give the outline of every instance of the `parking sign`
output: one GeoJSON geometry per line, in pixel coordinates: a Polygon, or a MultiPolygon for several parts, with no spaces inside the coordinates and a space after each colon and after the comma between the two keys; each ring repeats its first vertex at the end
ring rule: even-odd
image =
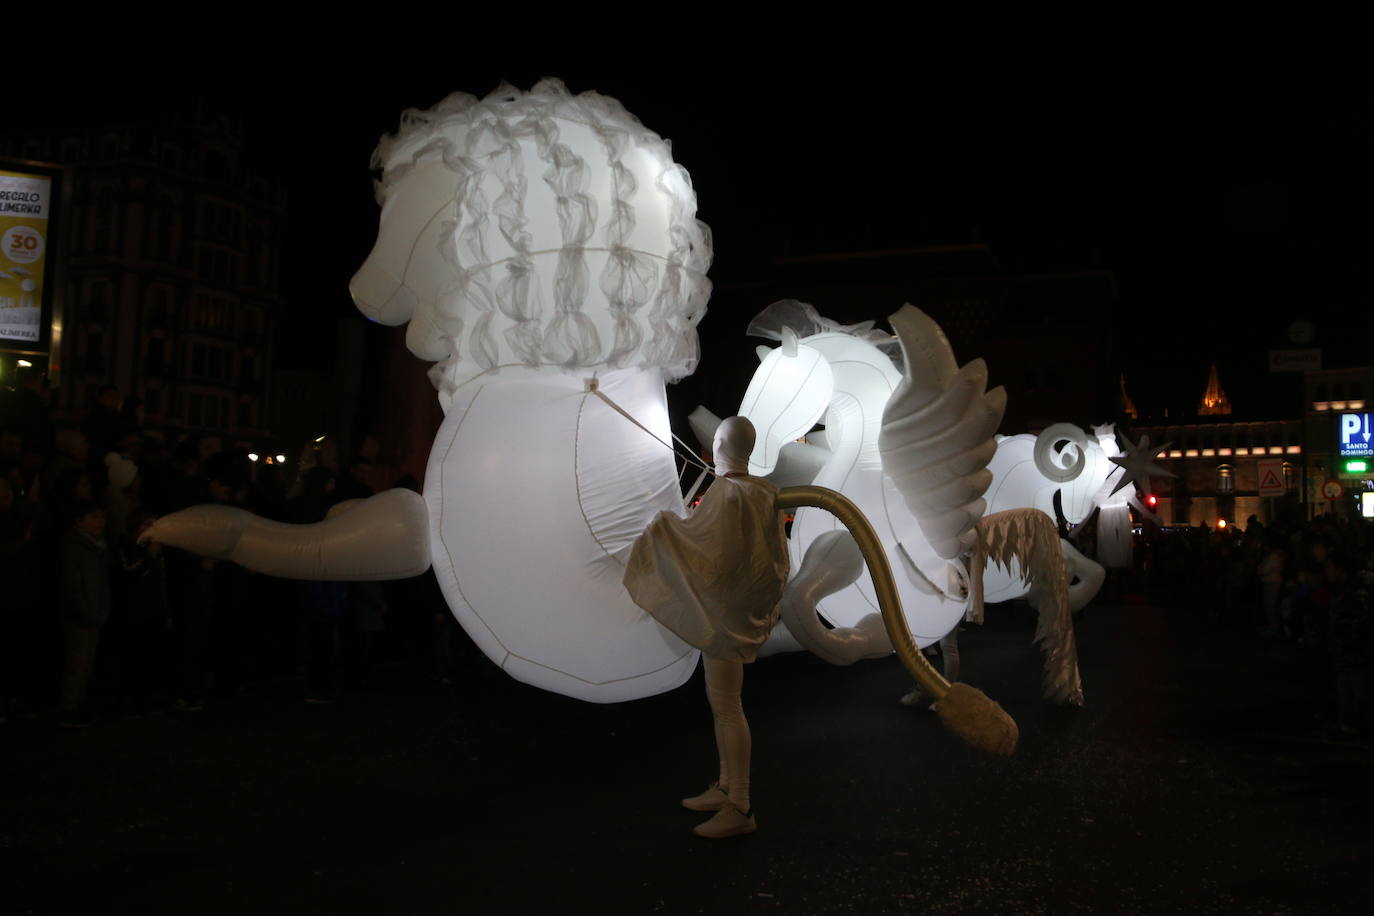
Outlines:
{"type": "Polygon", "coordinates": [[[1371,447],[1371,413],[1342,413],[1339,418],[1339,448],[1341,457],[1365,457],[1374,455],[1374,447],[1371,447]]]}

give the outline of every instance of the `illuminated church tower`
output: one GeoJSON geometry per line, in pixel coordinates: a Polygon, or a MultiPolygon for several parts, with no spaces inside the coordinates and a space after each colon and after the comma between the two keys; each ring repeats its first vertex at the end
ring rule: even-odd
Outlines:
{"type": "Polygon", "coordinates": [[[1220,385],[1216,364],[1211,364],[1207,386],[1202,398],[1198,411],[1198,416],[1210,416],[1229,415],[1233,412],[1230,402],[1220,385]]]}

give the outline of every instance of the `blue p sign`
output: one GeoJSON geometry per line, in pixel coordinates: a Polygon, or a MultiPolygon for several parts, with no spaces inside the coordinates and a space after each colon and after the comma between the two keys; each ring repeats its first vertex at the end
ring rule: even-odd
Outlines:
{"type": "Polygon", "coordinates": [[[1348,413],[1340,415],[1340,452],[1342,456],[1362,456],[1374,453],[1371,447],[1371,426],[1369,413],[1348,413]]]}

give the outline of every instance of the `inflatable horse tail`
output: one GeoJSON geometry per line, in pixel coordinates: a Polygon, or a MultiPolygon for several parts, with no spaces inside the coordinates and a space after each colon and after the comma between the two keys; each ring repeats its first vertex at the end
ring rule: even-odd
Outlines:
{"type": "MultiPolygon", "coordinates": [[[[976,539],[970,565],[971,592],[968,619],[981,623],[983,608],[983,574],[988,559],[1007,569],[1015,559],[1019,561],[1022,577],[1032,583],[1031,601],[1038,605],[1039,619],[1034,639],[1046,653],[1042,691],[1046,699],[1065,705],[1083,706],[1084,702],[1078,667],[1071,609],[1069,575],[1065,554],[1054,522],[1037,508],[1019,508],[984,516],[975,527],[976,539]]],[[[1095,593],[1102,583],[1098,580],[1083,579],[1084,587],[1095,593]]],[[[1100,573],[1102,568],[1088,563],[1100,573]]]]}

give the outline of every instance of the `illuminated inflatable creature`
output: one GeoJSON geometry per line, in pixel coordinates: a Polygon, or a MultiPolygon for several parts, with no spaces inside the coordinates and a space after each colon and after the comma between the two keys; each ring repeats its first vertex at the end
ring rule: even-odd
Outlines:
{"type": "MultiPolygon", "coordinates": [[[[526,94],[505,86],[483,99],[456,93],[429,111],[410,111],[375,153],[381,214],[377,242],[350,285],[358,309],[379,323],[408,324],[407,345],[415,355],[435,363],[431,373],[445,416],[433,445],[422,496],[399,489],[337,507],[325,521],[309,526],[282,525],[223,506],[197,506],[161,519],[145,537],[284,578],[333,580],[386,579],[417,575],[432,565],[451,610],[477,645],[508,674],[529,684],[588,701],[611,702],[649,696],[681,685],[695,669],[700,654],[632,602],[621,581],[631,546],[659,511],[686,514],[671,441],[664,384],[692,372],[697,360],[696,327],[709,295],[710,233],[695,217],[695,196],[686,172],[673,162],[667,144],[611,99],[591,92],[573,96],[557,81],[544,81],[526,94]]],[[[1004,753],[1015,746],[1015,724],[980,692],[944,681],[920,655],[902,617],[879,541],[847,498],[813,486],[779,494],[780,508],[822,504],[842,518],[878,588],[884,654],[895,650],[924,688],[946,698],[946,724],[977,745],[1004,753]]],[[[988,456],[1001,407],[993,403],[977,425],[988,456]]]]}
{"type": "MultiPolygon", "coordinates": [[[[1026,597],[1042,612],[1036,638],[1046,649],[1045,696],[1060,702],[1082,703],[1069,613],[1085,606],[1101,587],[1106,571],[1057,535],[1055,497],[1067,522],[1077,525],[1099,510],[1099,554],[1114,566],[1129,563],[1129,512],[1135,490],[1120,491],[1123,477],[1112,427],[1098,427],[1092,439],[1070,423],[1055,424],[1037,436],[989,437],[1002,415],[1002,391],[985,392],[986,368],[980,359],[959,368],[939,327],[910,305],[891,318],[896,338],[874,330],[871,322],[847,327],[820,316],[812,306],[787,299],[770,306],[751,323],[749,333],[782,341],[778,348],[759,347],[760,362],[739,410],[760,432],[749,470],[783,485],[816,484],[844,492],[874,523],[896,576],[907,621],[922,646],[938,641],[963,619],[981,620],[983,602],[1026,597]]],[[[789,542],[794,568],[801,570],[766,653],[805,647],[839,664],[887,653],[873,588],[833,516],[809,508],[797,512],[789,542]],[[824,629],[811,616],[818,611],[833,627],[824,629]]],[[[691,418],[699,438],[710,437],[716,418],[700,408],[691,418]]]]}

